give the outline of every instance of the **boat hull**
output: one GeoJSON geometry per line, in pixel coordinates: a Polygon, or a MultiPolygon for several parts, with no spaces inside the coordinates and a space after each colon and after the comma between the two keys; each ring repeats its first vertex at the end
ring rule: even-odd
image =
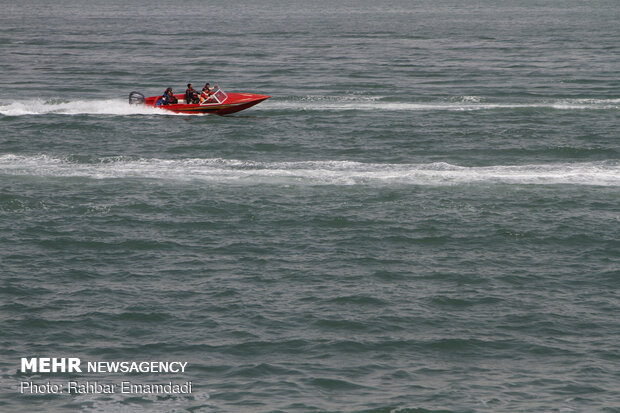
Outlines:
{"type": "Polygon", "coordinates": [[[156,104],[161,96],[145,97],[145,105],[152,106],[177,113],[192,114],[205,114],[212,113],[220,115],[225,115],[235,113],[251,107],[271,97],[264,95],[245,93],[228,93],[227,99],[221,103],[216,102],[203,104],[185,104],[183,94],[174,95],[180,102],[176,104],[160,105],[156,104]]]}

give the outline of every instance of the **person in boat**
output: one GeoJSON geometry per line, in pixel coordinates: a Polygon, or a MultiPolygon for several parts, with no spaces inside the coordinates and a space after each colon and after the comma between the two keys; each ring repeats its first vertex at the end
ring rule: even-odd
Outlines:
{"type": "Polygon", "coordinates": [[[174,96],[172,88],[168,87],[165,91],[161,98],[158,100],[157,105],[167,105],[174,104],[178,103],[178,99],[174,96]]]}
{"type": "MultiPolygon", "coordinates": [[[[206,83],[202,90],[202,92],[200,96],[200,103],[202,103],[208,101],[213,93],[213,92],[215,88],[211,88],[209,83],[206,83]]],[[[218,85],[214,86],[217,87],[217,86],[218,85]]]]}
{"type": "Polygon", "coordinates": [[[194,104],[199,103],[199,98],[198,94],[193,88],[192,84],[188,82],[187,88],[185,94],[185,100],[186,104],[194,104]]]}

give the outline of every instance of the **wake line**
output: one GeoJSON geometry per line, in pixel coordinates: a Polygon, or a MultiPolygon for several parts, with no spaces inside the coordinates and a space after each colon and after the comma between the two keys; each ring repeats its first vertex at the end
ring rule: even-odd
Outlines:
{"type": "Polygon", "coordinates": [[[80,100],[65,102],[50,100],[46,101],[40,100],[15,101],[7,105],[0,105],[0,115],[9,116],[50,115],[113,115],[117,116],[140,115],[177,115],[172,112],[162,110],[157,108],[138,105],[129,105],[128,100],[112,99],[105,100],[80,100]]]}
{"type": "Polygon", "coordinates": [[[93,159],[88,162],[76,162],[69,157],[65,158],[52,157],[47,155],[29,156],[8,154],[0,156],[0,175],[56,177],[79,177],[93,179],[150,179],[180,181],[201,181],[217,183],[257,184],[360,185],[404,184],[409,185],[452,185],[474,183],[492,183],[540,185],[559,184],[604,186],[620,186],[620,161],[612,161],[518,165],[501,165],[481,167],[465,167],[446,163],[410,164],[386,164],[343,161],[265,162],[218,159],[134,159],[119,157],[93,159]]]}
{"type": "MultiPolygon", "coordinates": [[[[258,106],[252,110],[271,111],[288,110],[311,111],[449,111],[469,111],[515,109],[591,110],[620,110],[620,99],[562,99],[543,101],[521,102],[485,102],[483,97],[469,96],[455,98],[448,101],[413,102],[400,102],[386,101],[384,97],[371,97],[349,96],[338,97],[318,96],[274,98],[265,104],[258,106]]],[[[108,99],[106,100],[79,100],[66,102],[51,100],[35,100],[15,101],[4,105],[0,104],[0,115],[9,116],[55,115],[112,115],[116,116],[145,115],[187,116],[156,108],[137,105],[129,105],[125,99],[108,99]]]]}
{"type": "Polygon", "coordinates": [[[349,111],[353,110],[366,111],[471,111],[509,109],[543,109],[566,110],[609,110],[620,109],[620,99],[561,99],[550,101],[518,102],[484,102],[482,98],[476,97],[465,97],[459,101],[449,102],[394,102],[381,100],[381,98],[373,99],[328,98],[315,96],[301,99],[287,99],[281,100],[275,99],[257,110],[264,110],[283,109],[309,111],[349,111]]]}

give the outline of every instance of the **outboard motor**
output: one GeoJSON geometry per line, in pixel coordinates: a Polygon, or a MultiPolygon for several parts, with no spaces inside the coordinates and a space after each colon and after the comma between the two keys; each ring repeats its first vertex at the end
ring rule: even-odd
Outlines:
{"type": "Polygon", "coordinates": [[[129,94],[129,104],[144,104],[145,102],[145,96],[139,92],[133,91],[129,94]]]}

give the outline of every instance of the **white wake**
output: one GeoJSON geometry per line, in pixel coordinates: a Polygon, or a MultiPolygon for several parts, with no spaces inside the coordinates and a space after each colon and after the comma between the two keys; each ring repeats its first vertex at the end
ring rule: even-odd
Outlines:
{"type": "Polygon", "coordinates": [[[279,110],[322,111],[421,111],[473,111],[511,109],[542,109],[565,110],[609,110],[620,109],[620,99],[546,99],[526,101],[489,101],[483,97],[473,96],[465,96],[425,102],[407,101],[394,101],[385,97],[363,97],[347,96],[341,97],[308,96],[300,98],[296,97],[276,99],[271,100],[268,105],[259,106],[258,110],[279,110]]]}
{"type": "Polygon", "coordinates": [[[394,184],[417,185],[453,185],[473,183],[497,183],[542,185],[559,184],[609,186],[620,186],[620,161],[612,161],[511,165],[480,166],[466,167],[446,163],[406,164],[363,163],[347,161],[264,162],[220,159],[173,159],[110,157],[91,159],[86,162],[76,160],[71,157],[57,157],[46,155],[29,156],[10,154],[0,155],[0,174],[17,176],[80,177],[95,179],[124,179],[129,178],[186,181],[194,180],[212,182],[251,184],[263,183],[274,184],[347,185],[373,185],[394,184]]]}
{"type": "Polygon", "coordinates": [[[50,115],[113,115],[117,116],[138,115],[153,115],[162,114],[169,115],[174,113],[157,108],[140,105],[131,105],[125,100],[116,99],[98,100],[81,100],[69,101],[32,99],[34,100],[15,101],[8,104],[0,104],[0,114],[7,116],[50,115]]]}
{"type": "MultiPolygon", "coordinates": [[[[293,110],[302,111],[471,111],[509,109],[544,109],[567,110],[620,110],[620,99],[548,99],[528,101],[487,101],[485,97],[473,96],[464,96],[426,102],[406,101],[394,101],[385,97],[367,97],[356,95],[349,96],[331,96],[275,97],[253,109],[268,111],[293,110]]],[[[157,108],[140,105],[130,105],[125,99],[87,100],[68,101],[56,99],[31,99],[33,100],[15,101],[5,104],[0,104],[0,115],[9,116],[56,115],[112,115],[117,116],[140,115],[174,115],[187,116],[157,108]]]]}

